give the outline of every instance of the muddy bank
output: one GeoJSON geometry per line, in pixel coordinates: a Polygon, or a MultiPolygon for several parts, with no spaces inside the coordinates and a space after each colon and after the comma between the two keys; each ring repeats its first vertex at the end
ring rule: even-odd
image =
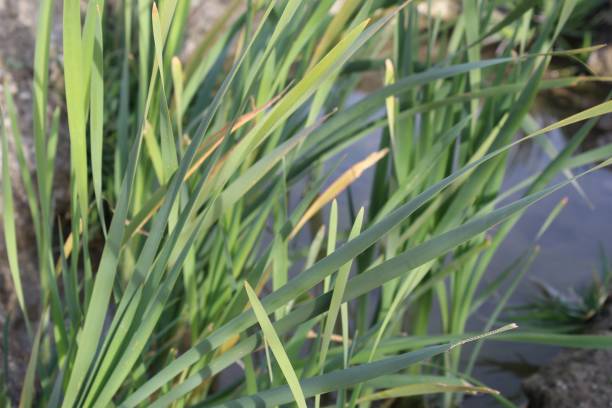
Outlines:
{"type": "MultiPolygon", "coordinates": [[[[540,371],[523,382],[523,388],[529,401],[528,408],[595,408],[612,407],[612,350],[563,350],[555,357],[552,362],[539,370],[540,371]]],[[[607,306],[595,321],[590,329],[590,334],[600,334],[612,336],[612,301],[609,300],[607,306]]]]}

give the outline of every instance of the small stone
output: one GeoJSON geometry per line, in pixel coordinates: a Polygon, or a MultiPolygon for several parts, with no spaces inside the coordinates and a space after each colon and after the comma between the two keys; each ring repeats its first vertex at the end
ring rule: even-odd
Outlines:
{"type": "Polygon", "coordinates": [[[587,63],[596,75],[604,76],[608,76],[612,75],[612,46],[609,45],[597,50],[590,55],[587,63]]]}

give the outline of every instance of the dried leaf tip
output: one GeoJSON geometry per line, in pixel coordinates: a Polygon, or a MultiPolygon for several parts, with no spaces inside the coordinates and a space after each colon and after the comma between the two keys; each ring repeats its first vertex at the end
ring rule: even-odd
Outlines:
{"type": "Polygon", "coordinates": [[[388,59],[385,59],[385,65],[387,70],[392,71],[394,68],[392,60],[390,58],[386,58],[388,59]]]}
{"type": "Polygon", "coordinates": [[[464,344],[482,339],[491,336],[503,333],[504,332],[518,328],[518,325],[515,323],[511,323],[500,328],[478,335],[464,339],[455,343],[450,346],[449,350],[450,350],[458,346],[464,345],[464,344]]]}

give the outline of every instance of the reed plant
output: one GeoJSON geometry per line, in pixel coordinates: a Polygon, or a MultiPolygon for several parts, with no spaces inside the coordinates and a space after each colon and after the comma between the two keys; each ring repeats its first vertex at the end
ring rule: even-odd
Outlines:
{"type": "MultiPolygon", "coordinates": [[[[463,394],[490,393],[504,406],[512,403],[469,375],[479,352],[461,353],[467,341],[527,341],[583,347],[612,347],[610,338],[518,330],[507,334],[497,321],[512,291],[506,291],[479,333],[466,333],[466,323],[503,284],[515,285],[537,254],[537,236],[513,268],[488,285],[482,284],[492,258],[524,210],[560,188],[579,188],[579,178],[610,163],[612,144],[583,152],[577,150],[599,117],[612,111],[611,100],[531,132],[528,127],[535,98],[542,90],[571,87],[582,82],[611,80],[587,75],[547,76],[551,59],[573,59],[598,48],[564,49],[555,47],[557,37],[575,9],[576,1],[463,1],[461,14],[450,21],[427,11],[432,2],[375,0],[268,1],[236,0],[186,57],[183,51],[190,0],[88,0],[64,0],[62,25],[66,135],[60,131],[63,111],[49,115],[49,69],[54,0],[40,0],[33,84],[33,129],[36,165],[33,177],[20,160],[22,179],[35,228],[42,309],[38,315],[23,314],[32,335],[32,351],[19,406],[75,407],[256,406],[368,406],[375,401],[409,397],[429,398],[447,406],[458,404],[463,394]],[[583,122],[544,169],[508,189],[502,186],[515,145],[545,140],[550,131],[583,122]],[[52,193],[57,183],[71,183],[70,222],[57,222],[52,193]],[[70,181],[53,178],[57,142],[62,136],[70,139],[70,181]],[[379,147],[355,159],[356,146],[374,145],[379,147]],[[347,153],[353,159],[348,166],[341,162],[347,153]]],[[[24,306],[17,255],[10,177],[3,176],[4,228],[13,280],[20,305],[24,306]]],[[[25,151],[11,94],[5,92],[3,113],[12,126],[2,131],[4,175],[8,174],[8,136],[12,136],[18,158],[25,151]]],[[[552,208],[542,233],[559,212],[552,208]]]]}

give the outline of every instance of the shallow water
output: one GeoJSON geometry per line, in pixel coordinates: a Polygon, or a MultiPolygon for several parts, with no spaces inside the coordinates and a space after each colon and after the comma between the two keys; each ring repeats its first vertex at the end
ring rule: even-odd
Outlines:
{"type": "MultiPolygon", "coordinates": [[[[612,173],[608,170],[599,170],[582,178],[579,183],[592,204],[592,209],[572,186],[566,187],[530,207],[515,226],[495,255],[483,282],[489,282],[500,273],[530,246],[546,217],[562,198],[567,197],[568,203],[540,240],[541,252],[510,300],[510,305],[517,305],[530,301],[535,294],[533,279],[544,281],[564,293],[572,288],[580,289],[592,282],[593,272],[600,267],[600,248],[612,257],[612,242],[609,238],[609,232],[612,226],[612,173]]],[[[552,359],[560,349],[554,347],[509,343],[488,342],[483,347],[473,374],[477,379],[498,390],[505,396],[518,403],[525,402],[521,391],[521,379],[552,359]]],[[[504,184],[507,189],[544,167],[550,159],[536,143],[515,152],[504,184]]],[[[340,174],[378,148],[379,135],[371,135],[363,139],[350,148],[347,153],[338,155],[337,160],[343,159],[336,173],[340,174]]],[[[367,205],[373,175],[370,168],[352,187],[356,207],[367,205]]],[[[468,325],[467,331],[480,331],[495,305],[490,302],[484,304],[468,325]]],[[[462,406],[469,407],[496,406],[494,400],[489,396],[468,397],[462,406]]],[[[558,131],[547,136],[557,149],[563,148],[564,135],[558,131]]],[[[346,204],[346,193],[339,198],[340,209],[346,204]]],[[[555,121],[543,119],[543,123],[551,123],[555,121]]],[[[562,175],[555,181],[563,181],[562,175]]],[[[514,199],[521,197],[517,195],[509,198],[514,199]]],[[[573,174],[580,173],[577,168],[573,174]]],[[[345,218],[344,226],[349,222],[345,218]]],[[[438,326],[433,322],[432,327],[438,326]]]]}
{"type": "MultiPolygon", "coordinates": [[[[514,305],[529,302],[535,294],[533,279],[544,281],[564,293],[572,288],[579,289],[587,286],[592,282],[593,272],[599,270],[602,247],[607,255],[612,254],[612,242],[609,238],[612,225],[612,172],[604,169],[585,176],[579,182],[594,208],[591,208],[572,186],[566,187],[529,208],[502,245],[493,260],[488,273],[489,280],[498,274],[528,247],[552,208],[565,196],[570,200],[540,241],[541,252],[533,264],[529,272],[510,301],[514,305]]],[[[550,361],[558,351],[556,347],[490,342],[484,346],[480,355],[481,362],[475,372],[476,377],[509,397],[521,399],[519,375],[507,370],[501,370],[490,364],[486,364],[487,360],[509,365],[513,368],[522,369],[523,375],[529,372],[529,366],[539,366],[550,361]]],[[[511,166],[506,185],[512,185],[544,166],[548,159],[538,146],[534,146],[530,151],[519,155],[511,166]]],[[[467,407],[488,406],[489,397],[476,397],[465,402],[467,407]]],[[[485,304],[478,313],[483,319],[494,306],[485,304]]],[[[557,145],[562,144],[562,135],[558,133],[549,136],[557,145]]],[[[476,331],[480,322],[474,321],[469,326],[476,331]]]]}

